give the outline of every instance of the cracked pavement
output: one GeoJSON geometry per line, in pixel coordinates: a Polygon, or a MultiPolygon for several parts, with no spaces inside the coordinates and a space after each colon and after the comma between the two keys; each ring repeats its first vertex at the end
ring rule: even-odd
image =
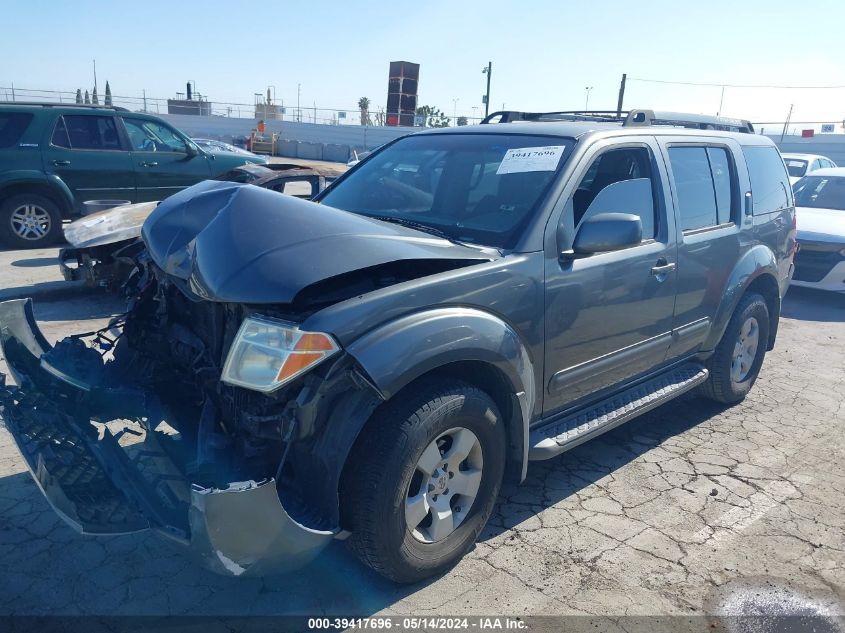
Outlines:
{"type": "MultiPolygon", "coordinates": [[[[550,461],[531,463],[526,483],[503,488],[498,508],[473,551],[453,571],[433,581],[408,587],[395,586],[362,567],[337,541],[311,566],[291,576],[238,579],[219,577],[195,565],[179,548],[149,533],[101,538],[79,536],[57,518],[37,489],[7,432],[0,428],[0,613],[20,615],[318,614],[511,615],[583,614],[605,616],[731,614],[753,612],[768,600],[770,608],[819,612],[842,617],[845,600],[845,374],[845,298],[794,288],[786,298],[777,348],[767,356],[760,378],[746,401],[729,409],[692,396],[683,397],[550,461]]],[[[36,314],[49,340],[98,325],[120,305],[102,296],[36,305],[36,314]]]]}

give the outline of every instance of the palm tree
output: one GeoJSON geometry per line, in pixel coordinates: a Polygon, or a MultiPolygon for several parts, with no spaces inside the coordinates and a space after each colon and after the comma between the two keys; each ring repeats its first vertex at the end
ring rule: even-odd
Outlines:
{"type": "Polygon", "coordinates": [[[363,126],[372,125],[369,114],[370,100],[366,97],[361,97],[358,102],[358,106],[360,111],[360,124],[363,126]]]}

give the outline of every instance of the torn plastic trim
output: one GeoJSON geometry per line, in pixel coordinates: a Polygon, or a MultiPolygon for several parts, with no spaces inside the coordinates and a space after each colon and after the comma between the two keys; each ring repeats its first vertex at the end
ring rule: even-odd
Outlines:
{"type": "Polygon", "coordinates": [[[235,576],[251,575],[256,576],[287,572],[301,567],[312,561],[335,537],[340,530],[316,530],[303,525],[292,518],[282,505],[277,492],[275,479],[271,478],[260,482],[250,481],[231,483],[226,489],[192,487],[189,515],[192,548],[201,556],[204,564],[217,573],[235,576]]]}
{"type": "MultiPolygon", "coordinates": [[[[0,302],[0,341],[10,369],[22,388],[7,387],[0,382],[0,419],[6,423],[39,488],[60,517],[74,529],[87,534],[122,534],[151,528],[184,543],[212,570],[225,575],[266,575],[290,571],[310,562],[340,531],[311,529],[293,519],[281,504],[274,479],[231,483],[224,488],[190,487],[190,502],[182,506],[187,530],[169,520],[175,509],[166,507],[151,485],[145,481],[108,429],[99,437],[89,422],[102,416],[90,414],[101,406],[109,410],[108,396],[130,394],[129,390],[114,391],[93,385],[88,392],[46,370],[40,360],[51,348],[34,321],[31,299],[0,302]]],[[[169,476],[165,469],[161,478],[169,476]]]]}

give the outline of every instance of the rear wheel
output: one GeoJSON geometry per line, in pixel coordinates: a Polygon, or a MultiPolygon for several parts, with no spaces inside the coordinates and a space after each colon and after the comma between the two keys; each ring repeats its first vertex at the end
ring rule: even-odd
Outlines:
{"type": "Polygon", "coordinates": [[[8,246],[19,249],[43,247],[55,243],[62,234],[62,216],[59,207],[50,199],[39,194],[31,193],[25,193],[13,196],[0,204],[0,240],[8,246]]]}
{"type": "Polygon", "coordinates": [[[492,512],[504,472],[505,452],[504,424],[496,405],[486,393],[470,385],[436,380],[425,380],[408,388],[396,402],[389,403],[363,431],[350,458],[341,489],[345,525],[353,532],[348,541],[354,553],[368,566],[397,582],[415,582],[444,571],[457,562],[473,545],[492,512]]]}
{"type": "Polygon", "coordinates": [[[707,364],[710,374],[708,381],[702,387],[703,394],[711,399],[727,404],[732,404],[743,400],[757,379],[765,355],[769,332],[769,314],[766,302],[760,294],[752,293],[744,296],[737,307],[720,342],[707,364]]]}

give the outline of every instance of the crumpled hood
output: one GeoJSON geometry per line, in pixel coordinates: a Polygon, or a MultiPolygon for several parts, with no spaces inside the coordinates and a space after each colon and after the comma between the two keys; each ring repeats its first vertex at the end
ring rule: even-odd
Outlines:
{"type": "Polygon", "coordinates": [[[291,303],[300,291],[312,284],[348,272],[401,260],[491,260],[490,254],[449,242],[406,227],[395,225],[248,185],[216,181],[205,181],[172,196],[161,203],[144,223],[142,237],[154,262],[168,274],[186,281],[193,292],[206,299],[223,302],[260,304],[291,303]]]}
{"type": "Polygon", "coordinates": [[[798,207],[796,211],[797,235],[799,242],[802,240],[816,242],[840,243],[845,244],[845,211],[841,210],[804,207],[798,207]]]}

